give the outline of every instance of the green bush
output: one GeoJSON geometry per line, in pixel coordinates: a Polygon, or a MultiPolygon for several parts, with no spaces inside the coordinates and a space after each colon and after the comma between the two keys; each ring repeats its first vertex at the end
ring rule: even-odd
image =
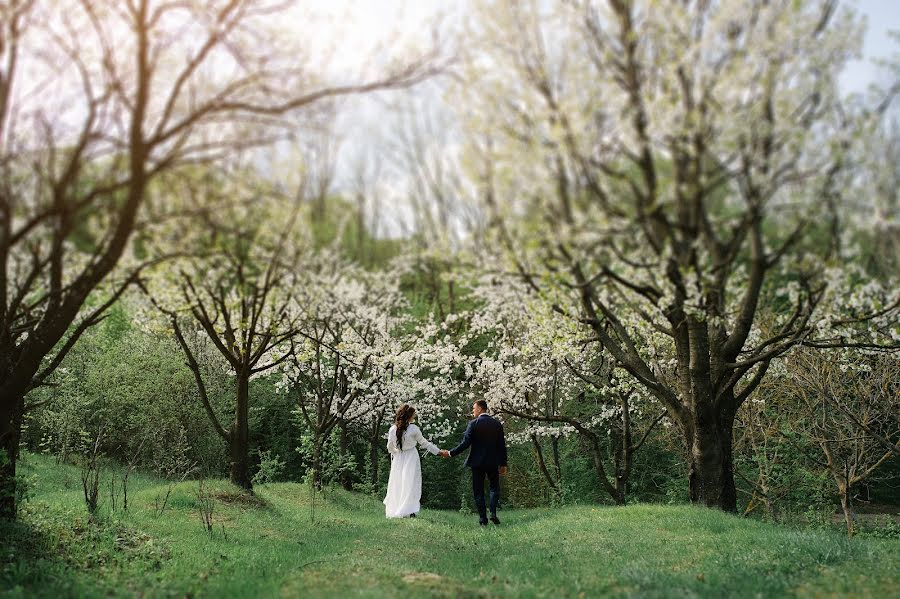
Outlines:
{"type": "Polygon", "coordinates": [[[286,463],[282,460],[270,450],[264,450],[259,452],[259,463],[257,471],[252,478],[253,485],[257,485],[275,482],[280,480],[282,474],[286,463]]]}

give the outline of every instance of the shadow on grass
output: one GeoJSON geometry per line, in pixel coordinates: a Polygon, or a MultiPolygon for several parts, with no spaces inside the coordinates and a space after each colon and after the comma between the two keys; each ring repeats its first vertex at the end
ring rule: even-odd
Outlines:
{"type": "Polygon", "coordinates": [[[121,577],[124,568],[132,566],[142,572],[155,572],[171,559],[171,551],[166,544],[124,524],[103,519],[93,521],[68,511],[55,511],[41,501],[20,509],[20,519],[14,522],[0,521],[0,587],[13,597],[106,597],[125,582],[121,577]]]}
{"type": "Polygon", "coordinates": [[[244,509],[253,509],[272,510],[272,504],[258,495],[249,493],[237,487],[218,490],[212,493],[213,498],[223,503],[244,509]]]}
{"type": "Polygon", "coordinates": [[[77,585],[76,575],[59,551],[58,538],[46,531],[28,522],[0,520],[0,588],[12,595],[33,596],[38,593],[47,596],[61,592],[68,595],[77,585]]]}

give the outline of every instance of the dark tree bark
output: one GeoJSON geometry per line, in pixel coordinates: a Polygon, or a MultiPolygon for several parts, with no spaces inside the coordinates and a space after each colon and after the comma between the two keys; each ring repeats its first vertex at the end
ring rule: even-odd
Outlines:
{"type": "MultiPolygon", "coordinates": [[[[350,453],[348,433],[347,428],[347,424],[345,420],[341,418],[339,425],[339,444],[340,454],[345,463],[350,453]]],[[[348,491],[352,491],[353,478],[352,473],[345,468],[342,467],[340,479],[341,486],[348,491]]]]}
{"type": "Polygon", "coordinates": [[[386,408],[382,408],[372,413],[370,421],[367,436],[369,444],[370,460],[370,483],[373,489],[377,488],[379,481],[379,471],[380,459],[382,454],[383,442],[382,426],[386,415],[386,408]]]}
{"type": "Polygon", "coordinates": [[[20,415],[25,403],[22,397],[16,401],[0,403],[0,519],[14,519],[16,515],[16,463],[18,459],[19,445],[20,415]]]}
{"type": "Polygon", "coordinates": [[[370,440],[370,483],[373,489],[378,485],[379,479],[379,465],[381,453],[379,445],[376,437],[376,440],[370,440]]]}
{"type": "Polygon", "coordinates": [[[733,424],[735,416],[725,413],[706,415],[714,420],[712,426],[703,423],[696,427],[697,433],[691,446],[689,470],[689,486],[690,498],[692,502],[729,511],[736,511],[736,490],[732,460],[733,424]]]}
{"type": "Polygon", "coordinates": [[[558,437],[553,437],[551,440],[551,447],[553,463],[556,479],[562,481],[561,463],[559,449],[559,441],[558,437]]]}
{"type": "Polygon", "coordinates": [[[250,473],[249,408],[250,401],[249,386],[249,372],[245,371],[238,374],[236,383],[235,415],[229,436],[230,444],[230,478],[232,483],[248,491],[252,491],[252,483],[250,473]]]}
{"type": "Polygon", "coordinates": [[[559,482],[560,484],[559,474],[557,469],[557,476],[556,480],[547,467],[542,448],[541,443],[537,435],[532,434],[531,437],[532,444],[538,464],[539,470],[553,493],[559,495],[560,491],[559,482]]]}
{"type": "Polygon", "coordinates": [[[839,489],[841,504],[847,530],[848,536],[853,536],[855,527],[856,516],[852,506],[852,498],[849,486],[845,485],[841,485],[839,489]]]}

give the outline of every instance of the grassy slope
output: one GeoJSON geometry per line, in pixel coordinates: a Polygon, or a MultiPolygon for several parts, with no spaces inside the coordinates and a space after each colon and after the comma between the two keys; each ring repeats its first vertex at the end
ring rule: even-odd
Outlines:
{"type": "Polygon", "coordinates": [[[479,530],[473,517],[450,512],[423,512],[418,519],[386,521],[377,499],[331,490],[317,499],[316,522],[312,524],[308,488],[291,483],[267,485],[257,490],[265,506],[250,505],[232,496],[228,484],[217,480],[212,486],[223,494],[214,507],[217,530],[210,536],[202,528],[195,500],[196,482],[177,486],[161,519],[153,515],[154,499],[165,484],[139,476],[132,484],[130,514],[106,518],[106,524],[90,525],[85,521],[78,472],[42,456],[27,455],[23,461],[23,474],[36,476],[35,494],[20,525],[0,538],[0,588],[16,596],[104,596],[109,594],[194,595],[249,597],[354,595],[396,597],[406,594],[449,596],[723,596],[772,596],[792,593],[802,596],[898,596],[900,541],[848,539],[829,531],[796,531],[689,506],[574,507],[503,512],[503,527],[479,530]]]}

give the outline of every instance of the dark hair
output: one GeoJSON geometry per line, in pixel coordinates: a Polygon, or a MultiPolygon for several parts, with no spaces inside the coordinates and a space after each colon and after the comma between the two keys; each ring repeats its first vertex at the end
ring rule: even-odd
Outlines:
{"type": "Polygon", "coordinates": [[[404,404],[398,408],[395,417],[395,419],[397,442],[398,449],[402,450],[402,437],[409,425],[409,421],[415,413],[415,408],[407,404],[404,404]]]}
{"type": "Polygon", "coordinates": [[[485,412],[489,411],[488,410],[488,406],[486,401],[484,400],[478,400],[474,403],[477,405],[485,412]]]}

